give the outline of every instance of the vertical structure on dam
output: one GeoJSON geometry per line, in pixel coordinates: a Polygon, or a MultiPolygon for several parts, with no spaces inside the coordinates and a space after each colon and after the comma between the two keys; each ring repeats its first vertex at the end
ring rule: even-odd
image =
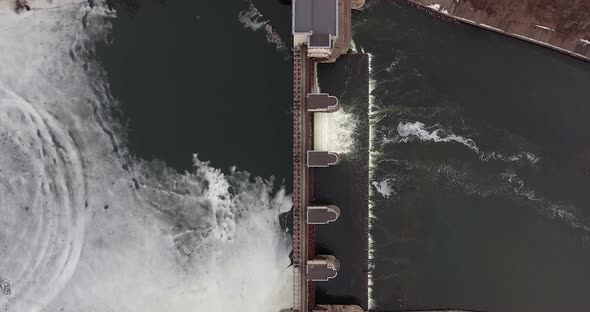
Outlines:
{"type": "MultiPolygon", "coordinates": [[[[329,223],[336,222],[340,214],[340,209],[333,205],[315,205],[311,202],[313,189],[312,170],[329,170],[340,162],[340,155],[332,151],[321,151],[313,150],[313,113],[329,114],[340,109],[340,104],[336,97],[320,92],[316,88],[316,80],[314,68],[318,62],[333,63],[339,56],[348,52],[351,39],[351,11],[353,0],[293,0],[292,19],[294,72],[293,127],[293,248],[294,294],[292,312],[324,311],[363,312],[359,306],[327,305],[315,305],[315,282],[326,282],[337,277],[340,262],[332,255],[315,255],[315,226],[330,226],[329,223]]],[[[356,8],[360,7],[364,0],[354,0],[356,8]]]]}

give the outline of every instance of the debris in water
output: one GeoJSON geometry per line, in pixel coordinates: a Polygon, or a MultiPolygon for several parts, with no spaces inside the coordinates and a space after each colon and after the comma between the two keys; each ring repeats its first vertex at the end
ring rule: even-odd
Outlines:
{"type": "Polygon", "coordinates": [[[11,284],[9,280],[1,276],[0,277],[0,292],[4,295],[11,295],[12,291],[11,290],[11,284]]]}
{"type": "Polygon", "coordinates": [[[16,0],[16,6],[15,10],[17,13],[21,13],[24,10],[28,11],[31,9],[29,5],[27,0],[16,0]]]}

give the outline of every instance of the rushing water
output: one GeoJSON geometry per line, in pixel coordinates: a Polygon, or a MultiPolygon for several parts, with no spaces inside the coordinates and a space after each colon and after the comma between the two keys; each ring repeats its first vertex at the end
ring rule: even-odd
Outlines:
{"type": "Polygon", "coordinates": [[[373,230],[373,300],[375,309],[457,308],[496,311],[586,311],[590,305],[587,290],[590,286],[590,144],[590,65],[536,46],[465,25],[443,20],[401,2],[373,1],[353,19],[356,48],[373,54],[374,103],[372,121],[375,138],[372,144],[373,230]]]}
{"type": "MultiPolygon", "coordinates": [[[[150,4],[133,12],[137,23],[120,25],[119,21],[131,19],[100,2],[46,1],[30,1],[33,9],[18,16],[9,8],[8,1],[0,1],[0,256],[0,305],[3,311],[276,311],[291,304],[290,237],[280,225],[279,216],[291,208],[291,200],[284,190],[272,182],[233,168],[221,171],[191,154],[202,151],[189,140],[200,137],[198,132],[166,137],[169,149],[158,155],[145,154],[142,149],[129,149],[129,145],[137,146],[138,122],[145,122],[145,115],[132,116],[130,108],[142,106],[148,111],[162,112],[157,107],[186,114],[180,103],[189,102],[196,107],[226,107],[227,115],[236,105],[266,107],[276,99],[261,92],[268,84],[255,88],[256,97],[223,97],[217,102],[200,102],[198,97],[187,98],[185,77],[161,76],[157,68],[174,65],[166,51],[180,53],[183,62],[195,62],[206,68],[212,60],[183,54],[192,51],[186,46],[153,40],[151,46],[142,51],[133,51],[130,46],[142,44],[142,36],[156,38],[159,30],[181,42],[191,35],[185,24],[198,21],[210,22],[222,8],[208,7],[201,12],[190,11],[190,20],[178,12],[189,12],[187,7],[150,4]],[[96,56],[97,44],[104,50],[117,49],[120,59],[111,58],[104,62],[96,56]],[[129,45],[121,44],[118,31],[126,32],[133,27],[136,40],[129,45]],[[154,16],[164,16],[170,23],[149,29],[141,20],[155,22],[154,16]],[[126,76],[112,66],[115,61],[134,66],[126,76]],[[121,96],[121,78],[136,78],[125,82],[128,92],[121,96]],[[176,81],[176,94],[164,82],[176,81]],[[132,98],[129,93],[148,97],[132,98]],[[119,79],[109,81],[114,72],[119,79]],[[171,36],[182,31],[184,36],[171,36]]],[[[228,129],[237,130],[226,115],[210,115],[205,108],[197,111],[190,119],[162,120],[149,126],[163,132],[147,140],[157,141],[169,133],[165,128],[176,127],[176,131],[190,131],[185,122],[206,124],[219,143],[219,153],[226,152],[233,156],[218,161],[228,167],[249,155],[229,147],[222,134],[228,129]]],[[[244,35],[243,17],[239,12],[253,10],[248,3],[235,3],[225,27],[238,34],[244,35]]],[[[289,67],[276,40],[267,43],[263,34],[259,46],[269,48],[283,67],[289,67]]],[[[196,80],[188,90],[194,93],[213,88],[196,80]]],[[[290,100],[278,111],[288,117],[290,100]]],[[[244,63],[257,59],[247,55],[235,62],[244,63]]],[[[213,70],[193,75],[216,77],[213,70]]],[[[279,139],[289,137],[288,123],[279,139]]],[[[255,137],[255,131],[244,128],[239,130],[255,137]]],[[[208,47],[196,37],[190,43],[208,47]]]]}

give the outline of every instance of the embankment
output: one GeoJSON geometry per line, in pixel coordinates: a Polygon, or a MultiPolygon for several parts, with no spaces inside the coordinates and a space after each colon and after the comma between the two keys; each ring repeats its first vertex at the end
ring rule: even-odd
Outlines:
{"type": "Polygon", "coordinates": [[[457,20],[551,48],[590,62],[590,1],[584,0],[523,0],[519,1],[503,0],[407,0],[410,2],[437,12],[457,20]]]}

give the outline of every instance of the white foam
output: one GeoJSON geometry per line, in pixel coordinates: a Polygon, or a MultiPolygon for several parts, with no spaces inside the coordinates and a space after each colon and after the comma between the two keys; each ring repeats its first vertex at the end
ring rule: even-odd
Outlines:
{"type": "Polygon", "coordinates": [[[578,40],[584,45],[590,45],[590,40],[582,39],[578,40]]]}
{"type": "Polygon", "coordinates": [[[511,161],[516,161],[523,160],[523,159],[534,165],[538,164],[540,162],[541,158],[533,153],[529,152],[522,152],[518,154],[511,156],[508,159],[511,161]]]}
{"type": "Polygon", "coordinates": [[[393,187],[393,181],[390,179],[384,179],[386,180],[378,181],[373,181],[372,184],[377,192],[381,194],[384,198],[390,198],[391,195],[396,193],[393,187]]]}
{"type": "Polygon", "coordinates": [[[541,213],[547,216],[561,221],[568,224],[571,228],[582,230],[586,232],[590,232],[590,226],[584,223],[576,214],[577,208],[570,203],[561,203],[546,199],[537,195],[533,189],[526,187],[525,182],[516,175],[516,173],[508,171],[501,175],[512,187],[515,194],[526,199],[534,204],[541,213]]]}
{"type": "Polygon", "coordinates": [[[352,40],[351,38],[350,48],[352,53],[358,53],[357,46],[356,47],[356,43],[353,38],[352,40]]]}
{"type": "Polygon", "coordinates": [[[336,152],[342,154],[352,153],[354,150],[354,139],[353,135],[355,132],[357,122],[353,114],[345,112],[341,107],[339,110],[331,113],[314,113],[314,148],[315,150],[336,152]]]}
{"type": "MultiPolygon", "coordinates": [[[[368,54],[369,80],[369,152],[369,181],[373,181],[375,172],[375,162],[376,158],[373,151],[375,134],[375,119],[376,109],[374,91],[376,86],[376,82],[374,78],[373,60],[374,56],[370,53],[368,54]]],[[[371,234],[375,216],[373,212],[374,206],[373,197],[374,199],[374,190],[369,183],[368,188],[369,199],[368,206],[368,229],[368,253],[367,255],[369,266],[367,274],[368,284],[368,307],[371,311],[375,306],[375,302],[373,296],[373,288],[374,284],[373,280],[374,258],[374,241],[371,234]]]]}
{"type": "Polygon", "coordinates": [[[400,122],[397,127],[397,131],[399,136],[399,141],[404,142],[409,142],[416,139],[421,141],[442,142],[456,142],[462,144],[477,153],[479,153],[479,149],[473,140],[465,138],[439,128],[440,129],[427,129],[426,125],[420,122],[412,122],[404,123],[400,122]]]}
{"type": "Polygon", "coordinates": [[[319,83],[318,67],[318,63],[316,62],[314,62],[314,68],[313,66],[314,72],[314,90],[312,90],[312,92],[319,93],[321,92],[321,89],[319,83]]]}
{"type": "Polygon", "coordinates": [[[292,301],[292,274],[289,268],[290,237],[279,226],[279,215],[291,208],[291,199],[284,192],[274,193],[272,183],[236,170],[226,174],[195,158],[194,171],[180,174],[158,162],[147,162],[126,156],[124,127],[114,121],[109,112],[116,107],[109,93],[105,74],[93,58],[95,40],[105,40],[111,27],[110,20],[115,14],[95,0],[93,8],[86,4],[66,4],[50,10],[40,8],[17,15],[9,8],[0,8],[0,167],[0,251],[0,276],[11,283],[11,295],[0,295],[0,308],[6,311],[196,311],[276,311],[289,307],[292,301]]]}
{"type": "Polygon", "coordinates": [[[467,147],[471,150],[478,154],[480,159],[485,162],[492,160],[497,160],[507,162],[524,162],[530,165],[535,166],[540,162],[541,158],[533,153],[524,151],[511,156],[506,156],[497,152],[486,153],[481,151],[474,140],[462,136],[456,135],[449,131],[441,128],[427,126],[423,123],[419,122],[409,122],[407,123],[399,123],[397,129],[397,136],[393,138],[383,138],[383,144],[405,142],[411,142],[416,140],[430,142],[440,142],[444,143],[453,142],[459,143],[467,147]]]}
{"type": "Polygon", "coordinates": [[[267,42],[273,44],[278,51],[286,51],[286,46],[278,33],[274,29],[270,23],[270,20],[262,18],[264,17],[256,7],[252,1],[249,1],[249,5],[248,10],[243,11],[239,12],[238,17],[240,22],[244,28],[254,30],[252,31],[264,30],[266,37],[267,42]]]}
{"type": "Polygon", "coordinates": [[[263,16],[251,1],[249,4],[248,10],[240,11],[238,15],[240,23],[246,28],[256,31],[261,29],[269,22],[265,20],[261,20],[263,16]]]}
{"type": "Polygon", "coordinates": [[[399,64],[401,60],[399,59],[401,58],[396,56],[390,64],[385,70],[389,73],[393,72],[395,69],[399,64]]]}
{"type": "MultiPolygon", "coordinates": [[[[314,113],[314,149],[322,151],[330,151],[344,154],[353,152],[354,142],[353,135],[356,129],[357,122],[354,115],[346,112],[341,107],[339,110],[329,113],[314,113]]],[[[314,62],[314,79],[315,83],[312,90],[317,93],[321,92],[318,73],[318,64],[314,62]]]]}

